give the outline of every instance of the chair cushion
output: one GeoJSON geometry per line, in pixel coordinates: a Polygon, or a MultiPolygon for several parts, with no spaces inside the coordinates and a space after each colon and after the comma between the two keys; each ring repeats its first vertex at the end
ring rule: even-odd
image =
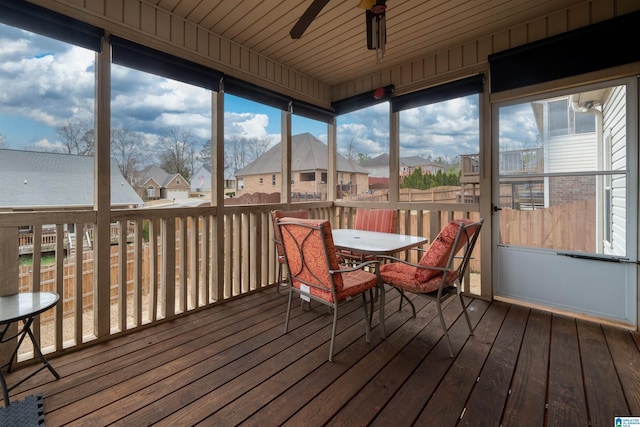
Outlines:
{"type": "MultiPolygon", "coordinates": [[[[474,222],[469,219],[460,219],[449,222],[440,232],[419,261],[420,265],[439,267],[446,267],[450,255],[453,249],[455,238],[461,224],[469,224],[474,222]]],[[[433,278],[441,275],[441,271],[425,269],[415,268],[415,279],[419,282],[427,282],[433,278]]],[[[462,238],[458,248],[454,248],[456,253],[467,241],[462,238]]]]}
{"type": "MultiPolygon", "coordinates": [[[[377,286],[377,279],[376,274],[360,269],[350,272],[346,272],[341,274],[343,285],[342,291],[338,295],[338,300],[341,301],[350,296],[357,295],[367,290],[377,286]]],[[[340,268],[346,268],[345,266],[340,268]]]]}
{"type": "Polygon", "coordinates": [[[274,237],[276,244],[277,253],[279,262],[284,264],[286,261],[284,257],[284,252],[281,240],[282,240],[279,228],[277,224],[277,220],[284,217],[295,218],[308,219],[308,211],[304,210],[297,210],[289,211],[279,210],[275,210],[271,212],[273,225],[274,237]]]}
{"type": "Polygon", "coordinates": [[[396,232],[397,215],[397,211],[393,209],[361,209],[356,212],[354,223],[354,228],[360,230],[383,232],[392,233],[396,232]]]}
{"type": "MultiPolygon", "coordinates": [[[[437,275],[425,282],[421,282],[416,279],[415,275],[417,268],[410,265],[398,262],[385,264],[380,267],[380,273],[383,283],[389,283],[396,287],[410,292],[419,293],[428,293],[437,290],[441,282],[442,278],[441,272],[437,275]]],[[[458,277],[458,271],[453,271],[447,274],[446,285],[453,283],[458,277]]]]}
{"type": "MultiPolygon", "coordinates": [[[[330,302],[334,302],[333,295],[331,291],[331,280],[329,270],[341,270],[348,267],[340,266],[336,253],[329,221],[320,219],[301,219],[284,217],[279,220],[284,223],[292,222],[314,226],[319,226],[320,230],[311,231],[307,228],[283,225],[287,230],[283,243],[289,257],[289,269],[293,275],[293,286],[299,289],[301,284],[296,278],[300,278],[307,282],[315,285],[309,288],[311,294],[330,302]],[[300,259],[299,248],[301,248],[304,262],[300,259]]],[[[361,270],[332,275],[336,291],[337,300],[341,301],[350,296],[356,295],[377,286],[377,275],[361,270]]]]}

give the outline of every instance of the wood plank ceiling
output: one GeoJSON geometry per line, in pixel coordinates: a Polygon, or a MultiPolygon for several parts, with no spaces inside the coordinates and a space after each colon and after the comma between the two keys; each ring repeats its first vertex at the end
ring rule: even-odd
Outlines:
{"type": "Polygon", "coordinates": [[[366,49],[365,11],[357,7],[359,0],[330,0],[299,40],[292,40],[289,31],[313,0],[150,0],[159,7],[299,72],[332,86],[338,85],[383,70],[387,70],[457,45],[483,37],[585,1],[576,0],[387,0],[387,42],[384,57],[377,60],[375,51],[366,49]]]}

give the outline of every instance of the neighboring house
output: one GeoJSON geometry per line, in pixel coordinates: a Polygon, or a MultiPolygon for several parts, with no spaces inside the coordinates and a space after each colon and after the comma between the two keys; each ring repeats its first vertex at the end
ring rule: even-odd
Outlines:
{"type": "MultiPolygon", "coordinates": [[[[0,211],[29,210],[39,210],[92,208],[94,204],[94,157],[55,153],[0,149],[0,179],[2,183],[2,191],[0,191],[0,211]]],[[[118,208],[138,207],[143,205],[143,201],[123,176],[117,166],[116,161],[111,161],[111,207],[118,208]]]]}
{"type": "Polygon", "coordinates": [[[438,171],[445,172],[443,166],[439,164],[429,161],[421,157],[417,156],[412,156],[410,157],[400,157],[400,168],[399,172],[400,176],[407,176],[412,174],[416,169],[420,168],[423,174],[433,174],[435,175],[438,171]]]}
{"type": "MultiPolygon", "coordinates": [[[[204,165],[194,173],[191,182],[190,191],[196,193],[211,193],[211,165],[204,165]]],[[[228,177],[227,171],[225,171],[224,190],[226,196],[233,195],[235,192],[235,176],[228,177]]]]}
{"type": "MultiPolygon", "coordinates": [[[[419,156],[412,156],[410,157],[401,157],[399,161],[400,162],[399,175],[402,176],[407,176],[412,174],[419,166],[424,174],[428,173],[432,174],[436,174],[439,170],[444,172],[444,166],[431,162],[419,156]]],[[[389,178],[389,153],[384,153],[369,160],[361,165],[370,172],[370,177],[381,178],[389,178]]]]}
{"type": "MultiPolygon", "coordinates": [[[[291,175],[291,188],[294,198],[304,197],[326,200],[327,187],[328,146],[308,132],[292,136],[291,175]]],[[[237,196],[258,192],[267,193],[280,192],[282,187],[281,176],[281,144],[278,143],[247,166],[236,172],[237,196]]],[[[337,154],[336,158],[338,178],[338,190],[356,194],[368,192],[368,178],[369,172],[361,166],[337,154]]]]}
{"type": "Polygon", "coordinates": [[[134,186],[139,195],[145,200],[152,200],[165,199],[169,200],[176,199],[185,199],[189,197],[190,183],[179,174],[169,174],[161,168],[155,165],[151,165],[140,171],[135,174],[134,182],[134,186]]]}

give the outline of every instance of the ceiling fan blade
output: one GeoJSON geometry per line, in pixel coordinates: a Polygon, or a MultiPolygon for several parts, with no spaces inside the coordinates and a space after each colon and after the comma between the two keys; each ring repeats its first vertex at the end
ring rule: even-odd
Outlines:
{"type": "Polygon", "coordinates": [[[324,7],[325,7],[329,0],[314,0],[311,4],[299,19],[290,31],[290,35],[292,39],[299,39],[312,22],[324,7]]]}

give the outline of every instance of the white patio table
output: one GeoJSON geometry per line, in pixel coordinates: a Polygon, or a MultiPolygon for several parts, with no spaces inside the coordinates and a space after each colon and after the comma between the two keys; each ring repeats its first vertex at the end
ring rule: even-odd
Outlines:
{"type": "MultiPolygon", "coordinates": [[[[332,233],[335,249],[349,251],[355,253],[371,255],[375,256],[380,255],[393,255],[399,252],[423,245],[427,243],[428,239],[424,237],[408,235],[351,229],[333,229],[332,233]]],[[[383,283],[379,283],[380,294],[379,301],[379,313],[382,338],[386,337],[384,322],[385,289],[383,283]]]]}

